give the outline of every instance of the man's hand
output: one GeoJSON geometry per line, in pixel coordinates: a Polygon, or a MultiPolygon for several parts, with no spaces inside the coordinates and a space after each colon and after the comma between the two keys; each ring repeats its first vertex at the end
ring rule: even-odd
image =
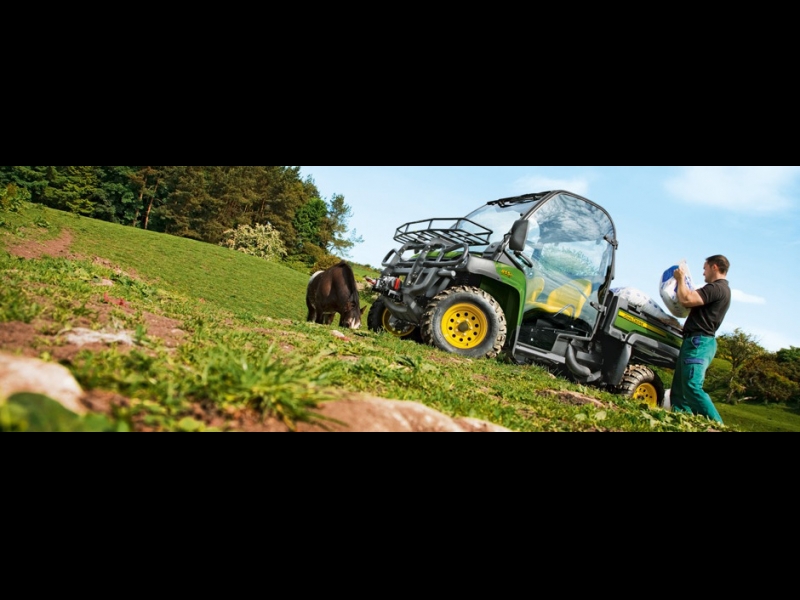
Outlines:
{"type": "Polygon", "coordinates": [[[684,272],[681,265],[673,272],[673,277],[675,278],[677,283],[676,290],[677,299],[680,304],[686,308],[691,308],[704,305],[704,301],[696,290],[689,290],[686,280],[684,272]]]}
{"type": "Polygon", "coordinates": [[[681,266],[677,266],[679,267],[673,272],[673,275],[677,282],[680,283],[684,281],[685,277],[685,275],[683,271],[681,266]]]}

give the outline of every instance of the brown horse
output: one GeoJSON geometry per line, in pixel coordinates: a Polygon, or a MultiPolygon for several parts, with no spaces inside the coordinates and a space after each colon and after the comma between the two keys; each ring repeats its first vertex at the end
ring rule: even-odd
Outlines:
{"type": "Polygon", "coordinates": [[[357,329],[361,326],[361,318],[366,307],[360,307],[360,299],[353,271],[347,263],[343,261],[326,270],[317,272],[312,275],[307,287],[306,302],[308,309],[307,321],[327,325],[332,323],[337,312],[340,316],[339,326],[344,328],[357,329]]]}

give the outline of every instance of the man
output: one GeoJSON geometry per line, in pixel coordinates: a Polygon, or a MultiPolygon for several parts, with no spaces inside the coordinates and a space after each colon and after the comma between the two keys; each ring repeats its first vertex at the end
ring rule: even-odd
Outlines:
{"type": "Polygon", "coordinates": [[[691,310],[683,326],[683,341],[675,369],[670,398],[672,409],[677,412],[688,412],[707,417],[722,424],[723,422],[709,395],[703,389],[706,372],[716,353],[717,345],[715,336],[722,323],[730,305],[731,293],[727,279],[729,260],[721,255],[715,255],[707,258],[703,266],[704,286],[695,290],[690,290],[686,283],[684,272],[680,268],[675,271],[674,276],[677,282],[677,296],[679,304],[691,310]]]}

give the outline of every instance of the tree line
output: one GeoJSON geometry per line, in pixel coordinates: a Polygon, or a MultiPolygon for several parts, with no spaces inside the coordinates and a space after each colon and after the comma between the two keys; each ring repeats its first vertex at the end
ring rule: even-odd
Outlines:
{"type": "Polygon", "coordinates": [[[342,195],[334,195],[325,201],[310,176],[303,179],[297,166],[0,166],[0,189],[26,195],[31,202],[93,218],[215,244],[224,243],[232,231],[242,228],[268,227],[276,231],[282,243],[282,260],[292,267],[307,270],[319,265],[327,265],[349,254],[350,249],[362,240],[355,231],[348,232],[348,221],[352,214],[342,195]]]}

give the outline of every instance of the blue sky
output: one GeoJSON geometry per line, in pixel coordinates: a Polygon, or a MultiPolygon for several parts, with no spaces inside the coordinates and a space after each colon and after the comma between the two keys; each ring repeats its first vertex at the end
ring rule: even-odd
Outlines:
{"type": "Polygon", "coordinates": [[[301,166],[301,178],[312,177],[325,201],[340,193],[353,213],[347,225],[364,239],[352,249],[346,259],[380,268],[385,254],[401,245],[392,239],[397,228],[405,223],[424,219],[461,217],[492,199],[562,188],[583,196],[606,208],[614,222],[619,242],[614,287],[636,287],[651,296],[666,310],[658,289],[663,271],[685,258],[696,286],[703,285],[702,268],[705,257],[722,253],[732,262],[728,277],[733,294],[732,305],[719,333],[732,333],[737,326],[771,352],[792,346],[800,347],[800,316],[791,308],[800,305],[800,279],[795,271],[800,250],[800,166],[315,166],[301,166]]]}

